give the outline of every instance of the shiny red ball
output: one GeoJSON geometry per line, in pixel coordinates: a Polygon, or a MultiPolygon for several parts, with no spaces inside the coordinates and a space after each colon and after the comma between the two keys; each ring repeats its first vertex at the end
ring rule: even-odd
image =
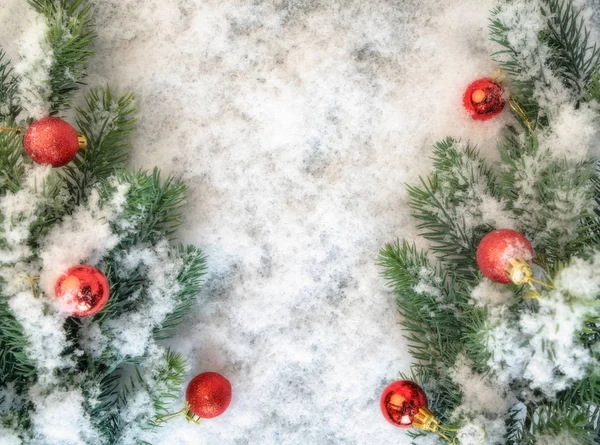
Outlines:
{"type": "Polygon", "coordinates": [[[27,153],[32,160],[39,164],[48,164],[54,167],[60,167],[66,165],[77,155],[79,148],[78,134],[74,128],[68,123],[61,119],[53,117],[46,117],[32,123],[25,132],[24,139],[24,146],[27,153]]]}
{"type": "Polygon", "coordinates": [[[463,97],[463,104],[474,120],[487,120],[500,113],[503,109],[505,104],[504,93],[502,86],[494,80],[488,78],[484,78],[475,81],[468,86],[463,97]]]}
{"type": "Polygon", "coordinates": [[[479,268],[484,276],[497,283],[507,284],[511,281],[506,269],[511,259],[522,259],[529,261],[533,259],[534,255],[532,246],[525,236],[515,230],[507,229],[497,229],[484,236],[477,247],[476,260],[479,268]]]}
{"type": "Polygon", "coordinates": [[[218,416],[225,412],[231,402],[232,394],[232,388],[230,383],[226,378],[219,374],[214,372],[206,372],[198,375],[191,380],[186,391],[186,400],[190,405],[189,409],[197,416],[204,419],[213,418],[218,416]]]}
{"type": "Polygon", "coordinates": [[[63,275],[60,276],[55,285],[55,291],[56,297],[64,303],[72,316],[83,317],[94,315],[102,309],[109,299],[109,284],[104,274],[94,267],[86,265],[80,265],[69,268],[63,275]]]}
{"type": "Polygon", "coordinates": [[[393,425],[402,428],[411,428],[416,414],[418,413],[420,408],[427,408],[427,399],[425,394],[421,387],[412,381],[404,380],[399,380],[388,385],[384,390],[381,396],[380,403],[381,410],[385,419],[393,425]]]}

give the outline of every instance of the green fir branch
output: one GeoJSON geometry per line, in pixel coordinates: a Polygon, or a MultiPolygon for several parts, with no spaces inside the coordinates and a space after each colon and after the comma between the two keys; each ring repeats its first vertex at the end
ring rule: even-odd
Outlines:
{"type": "MultiPolygon", "coordinates": [[[[18,191],[25,168],[24,159],[23,137],[21,133],[14,131],[0,131],[0,196],[10,193],[14,193],[18,191]]],[[[8,128],[16,125],[12,119],[8,119],[3,122],[8,128]]]]}
{"type": "Polygon", "coordinates": [[[14,317],[7,304],[5,296],[0,296],[0,387],[10,383],[15,384],[18,388],[25,387],[35,377],[36,373],[35,363],[31,359],[26,352],[28,346],[28,342],[23,332],[22,326],[14,317]]]}
{"type": "Polygon", "coordinates": [[[45,17],[49,27],[47,39],[53,54],[54,60],[50,70],[50,87],[51,93],[49,99],[51,104],[50,115],[55,115],[71,108],[70,101],[74,93],[83,82],[87,60],[93,53],[93,44],[96,37],[96,33],[93,28],[91,15],[91,5],[85,0],[28,0],[29,4],[39,13],[45,17]]]}
{"type": "Polygon", "coordinates": [[[440,271],[432,268],[424,252],[419,252],[414,245],[398,242],[386,245],[380,252],[378,265],[383,268],[382,275],[396,296],[399,311],[402,315],[402,324],[405,329],[411,355],[422,364],[436,368],[442,363],[451,367],[462,347],[461,342],[462,336],[460,322],[457,318],[456,298],[453,291],[453,283],[447,284],[445,276],[440,276],[440,271]],[[425,276],[424,288],[417,287],[422,280],[425,276]],[[434,275],[429,278],[432,271],[434,275]]]}
{"type": "Polygon", "coordinates": [[[551,64],[554,70],[559,73],[567,85],[581,97],[585,92],[597,68],[600,58],[600,48],[590,38],[590,32],[587,28],[580,11],[576,9],[572,1],[562,0],[543,0],[546,7],[542,6],[542,12],[547,18],[549,31],[544,37],[545,42],[552,50],[551,64]]]}
{"type": "Polygon", "coordinates": [[[154,368],[150,373],[142,371],[140,367],[136,365],[128,383],[121,386],[116,405],[120,411],[126,409],[129,402],[138,391],[146,392],[151,399],[154,416],[136,419],[136,421],[146,424],[148,429],[159,427],[158,418],[169,413],[173,401],[178,399],[180,394],[182,385],[186,374],[187,364],[181,354],[171,351],[169,348],[165,353],[164,362],[160,365],[154,368]]]}
{"type": "Polygon", "coordinates": [[[182,211],[185,203],[187,187],[184,182],[171,176],[163,180],[160,175],[160,171],[156,168],[150,173],[143,171],[135,173],[122,170],[115,173],[114,180],[101,182],[100,190],[101,196],[111,196],[118,184],[126,184],[130,187],[127,196],[127,204],[118,223],[113,226],[121,241],[120,248],[146,243],[154,244],[164,238],[171,240],[181,223],[182,211]]]}
{"type": "MultiPolygon", "coordinates": [[[[511,99],[520,106],[527,120],[536,124],[540,113],[539,105],[534,98],[535,88],[535,78],[532,78],[529,73],[531,67],[525,64],[518,50],[514,49],[509,39],[509,33],[511,28],[498,19],[498,15],[502,9],[497,8],[492,11],[492,16],[489,27],[490,33],[490,40],[498,45],[502,48],[492,54],[492,57],[506,75],[511,79],[510,88],[511,99]]],[[[521,123],[525,125],[525,121],[521,123]]]]}
{"type": "Polygon", "coordinates": [[[421,186],[407,186],[410,199],[409,203],[414,217],[420,221],[417,227],[424,238],[432,242],[431,250],[437,255],[444,267],[456,274],[463,280],[473,280],[478,277],[474,261],[477,244],[483,235],[494,228],[495,221],[488,220],[489,216],[483,213],[482,206],[484,199],[497,200],[499,206],[503,206],[501,190],[494,171],[486,165],[475,149],[467,144],[463,144],[448,137],[434,146],[433,156],[436,172],[426,180],[421,179],[421,186]]]}
{"type": "Polygon", "coordinates": [[[18,104],[18,77],[14,76],[10,61],[5,60],[5,52],[0,48],[0,123],[10,123],[14,121],[21,110],[18,104]]]}
{"type": "Polygon", "coordinates": [[[75,204],[83,201],[90,188],[100,180],[108,178],[117,168],[123,167],[129,158],[131,146],[128,140],[135,127],[135,120],[134,94],[128,94],[115,99],[112,94],[109,87],[101,89],[94,89],[86,95],[86,109],[77,108],[77,124],[81,132],[86,136],[88,144],[87,149],[81,151],[73,161],[62,170],[69,184],[69,189],[75,204]]]}
{"type": "Polygon", "coordinates": [[[508,207],[515,215],[520,230],[535,241],[536,252],[546,265],[552,268],[554,263],[564,261],[589,249],[590,244],[598,245],[598,220],[594,216],[594,203],[600,203],[600,197],[595,201],[594,182],[597,175],[595,162],[590,160],[578,163],[572,163],[563,158],[558,158],[539,146],[538,137],[534,131],[519,136],[511,135],[498,145],[503,167],[499,185],[508,207]]]}
{"type": "Polygon", "coordinates": [[[168,315],[163,322],[160,328],[154,330],[154,338],[158,340],[163,340],[172,337],[185,316],[189,313],[202,286],[202,279],[206,272],[206,258],[201,250],[193,246],[186,246],[181,244],[177,246],[176,255],[183,263],[182,268],[177,280],[181,288],[177,295],[178,303],[173,312],[168,315]]]}
{"type": "Polygon", "coordinates": [[[589,84],[588,85],[586,97],[586,101],[594,101],[600,104],[600,63],[595,71],[589,84]]]}
{"type": "Polygon", "coordinates": [[[596,445],[598,441],[598,431],[596,425],[600,419],[598,408],[587,405],[576,405],[559,403],[547,403],[534,409],[528,410],[522,431],[519,440],[519,444],[533,445],[538,444],[542,437],[557,437],[562,433],[573,443],[584,445],[596,445]]]}

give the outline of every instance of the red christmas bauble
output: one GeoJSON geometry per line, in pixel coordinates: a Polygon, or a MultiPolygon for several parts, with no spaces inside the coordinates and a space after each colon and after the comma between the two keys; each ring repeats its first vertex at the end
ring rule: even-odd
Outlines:
{"type": "Polygon", "coordinates": [[[498,114],[503,110],[505,103],[502,86],[494,80],[488,78],[484,78],[475,81],[468,86],[463,97],[463,104],[474,120],[487,120],[498,114]]]}
{"type": "Polygon", "coordinates": [[[218,416],[225,412],[231,402],[232,392],[231,384],[226,378],[219,374],[214,372],[206,372],[198,375],[191,380],[186,391],[186,400],[189,405],[189,410],[195,415],[204,419],[213,418],[218,416]]]}
{"type": "Polygon", "coordinates": [[[83,317],[94,315],[102,309],[107,302],[109,297],[109,284],[104,274],[94,267],[86,265],[79,265],[70,268],[62,275],[60,276],[55,285],[55,291],[56,297],[64,303],[72,316],[83,317]]]}
{"type": "Polygon", "coordinates": [[[386,420],[395,426],[402,428],[412,428],[415,416],[421,408],[427,408],[427,399],[424,392],[419,385],[411,381],[405,380],[399,380],[388,385],[384,390],[381,396],[380,403],[381,410],[386,420]]]}
{"type": "Polygon", "coordinates": [[[68,123],[61,119],[53,117],[46,117],[32,123],[25,132],[24,139],[24,146],[27,153],[32,160],[39,164],[48,164],[54,167],[60,167],[66,165],[76,156],[79,149],[78,135],[75,129],[68,123]]]}
{"type": "Polygon", "coordinates": [[[528,261],[532,260],[534,256],[533,249],[530,243],[525,236],[515,230],[507,229],[497,229],[484,236],[477,247],[476,258],[477,264],[483,275],[495,282],[505,284],[510,283],[511,279],[507,271],[507,268],[512,260],[522,259],[528,261]]]}

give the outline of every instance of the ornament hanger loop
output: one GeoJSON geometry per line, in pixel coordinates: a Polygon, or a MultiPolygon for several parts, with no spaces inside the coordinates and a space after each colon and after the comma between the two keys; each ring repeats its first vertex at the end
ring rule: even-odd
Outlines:
{"type": "Polygon", "coordinates": [[[24,131],[20,128],[16,127],[0,127],[0,131],[13,131],[18,132],[20,133],[24,131]]]}
{"type": "Polygon", "coordinates": [[[533,131],[533,125],[532,123],[527,116],[525,112],[521,106],[512,95],[509,95],[509,104],[511,108],[522,120],[530,131],[533,131]]]}
{"type": "Polygon", "coordinates": [[[37,276],[32,276],[26,275],[25,278],[30,284],[33,296],[35,297],[33,298],[38,298],[36,290],[35,281],[39,280],[39,277],[37,276]]]}
{"type": "Polygon", "coordinates": [[[155,419],[155,423],[160,424],[182,415],[186,418],[185,419],[196,424],[200,424],[203,419],[196,415],[191,411],[191,405],[187,401],[182,409],[174,413],[170,413],[155,419]]]}
{"type": "Polygon", "coordinates": [[[420,408],[418,413],[414,416],[414,420],[413,425],[416,428],[436,433],[437,434],[452,445],[457,445],[457,439],[448,437],[444,432],[455,432],[458,430],[449,428],[443,427],[431,412],[426,408],[420,408]]]}

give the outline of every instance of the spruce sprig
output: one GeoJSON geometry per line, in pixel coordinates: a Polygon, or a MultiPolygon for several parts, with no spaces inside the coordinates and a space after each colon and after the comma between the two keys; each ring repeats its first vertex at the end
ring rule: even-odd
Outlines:
{"type": "Polygon", "coordinates": [[[82,202],[85,198],[86,191],[100,180],[105,179],[113,173],[115,169],[125,164],[129,158],[131,147],[129,137],[133,131],[136,121],[135,117],[134,94],[127,94],[115,99],[108,86],[91,90],[86,96],[86,108],[77,108],[77,125],[80,131],[86,136],[88,144],[87,149],[81,151],[73,161],[63,169],[74,204],[82,202]]]}
{"type": "Polygon", "coordinates": [[[14,73],[9,60],[5,60],[5,52],[0,48],[0,123],[9,123],[14,121],[21,110],[18,104],[18,100],[17,96],[18,90],[18,77],[12,74],[14,73]]]}
{"type": "Polygon", "coordinates": [[[543,38],[552,51],[551,62],[555,71],[559,73],[570,88],[578,93],[579,98],[583,96],[593,76],[596,72],[600,56],[600,48],[590,38],[590,32],[587,28],[585,20],[581,15],[581,11],[576,9],[572,2],[564,0],[544,0],[542,7],[542,12],[547,18],[549,31],[543,38]]]}
{"type": "Polygon", "coordinates": [[[85,67],[88,59],[94,53],[92,48],[96,35],[92,21],[91,5],[85,0],[28,0],[29,4],[39,13],[44,16],[50,28],[46,37],[53,54],[54,61],[50,69],[50,115],[57,115],[71,107],[70,102],[74,93],[83,83],[85,76],[85,67]]]}

